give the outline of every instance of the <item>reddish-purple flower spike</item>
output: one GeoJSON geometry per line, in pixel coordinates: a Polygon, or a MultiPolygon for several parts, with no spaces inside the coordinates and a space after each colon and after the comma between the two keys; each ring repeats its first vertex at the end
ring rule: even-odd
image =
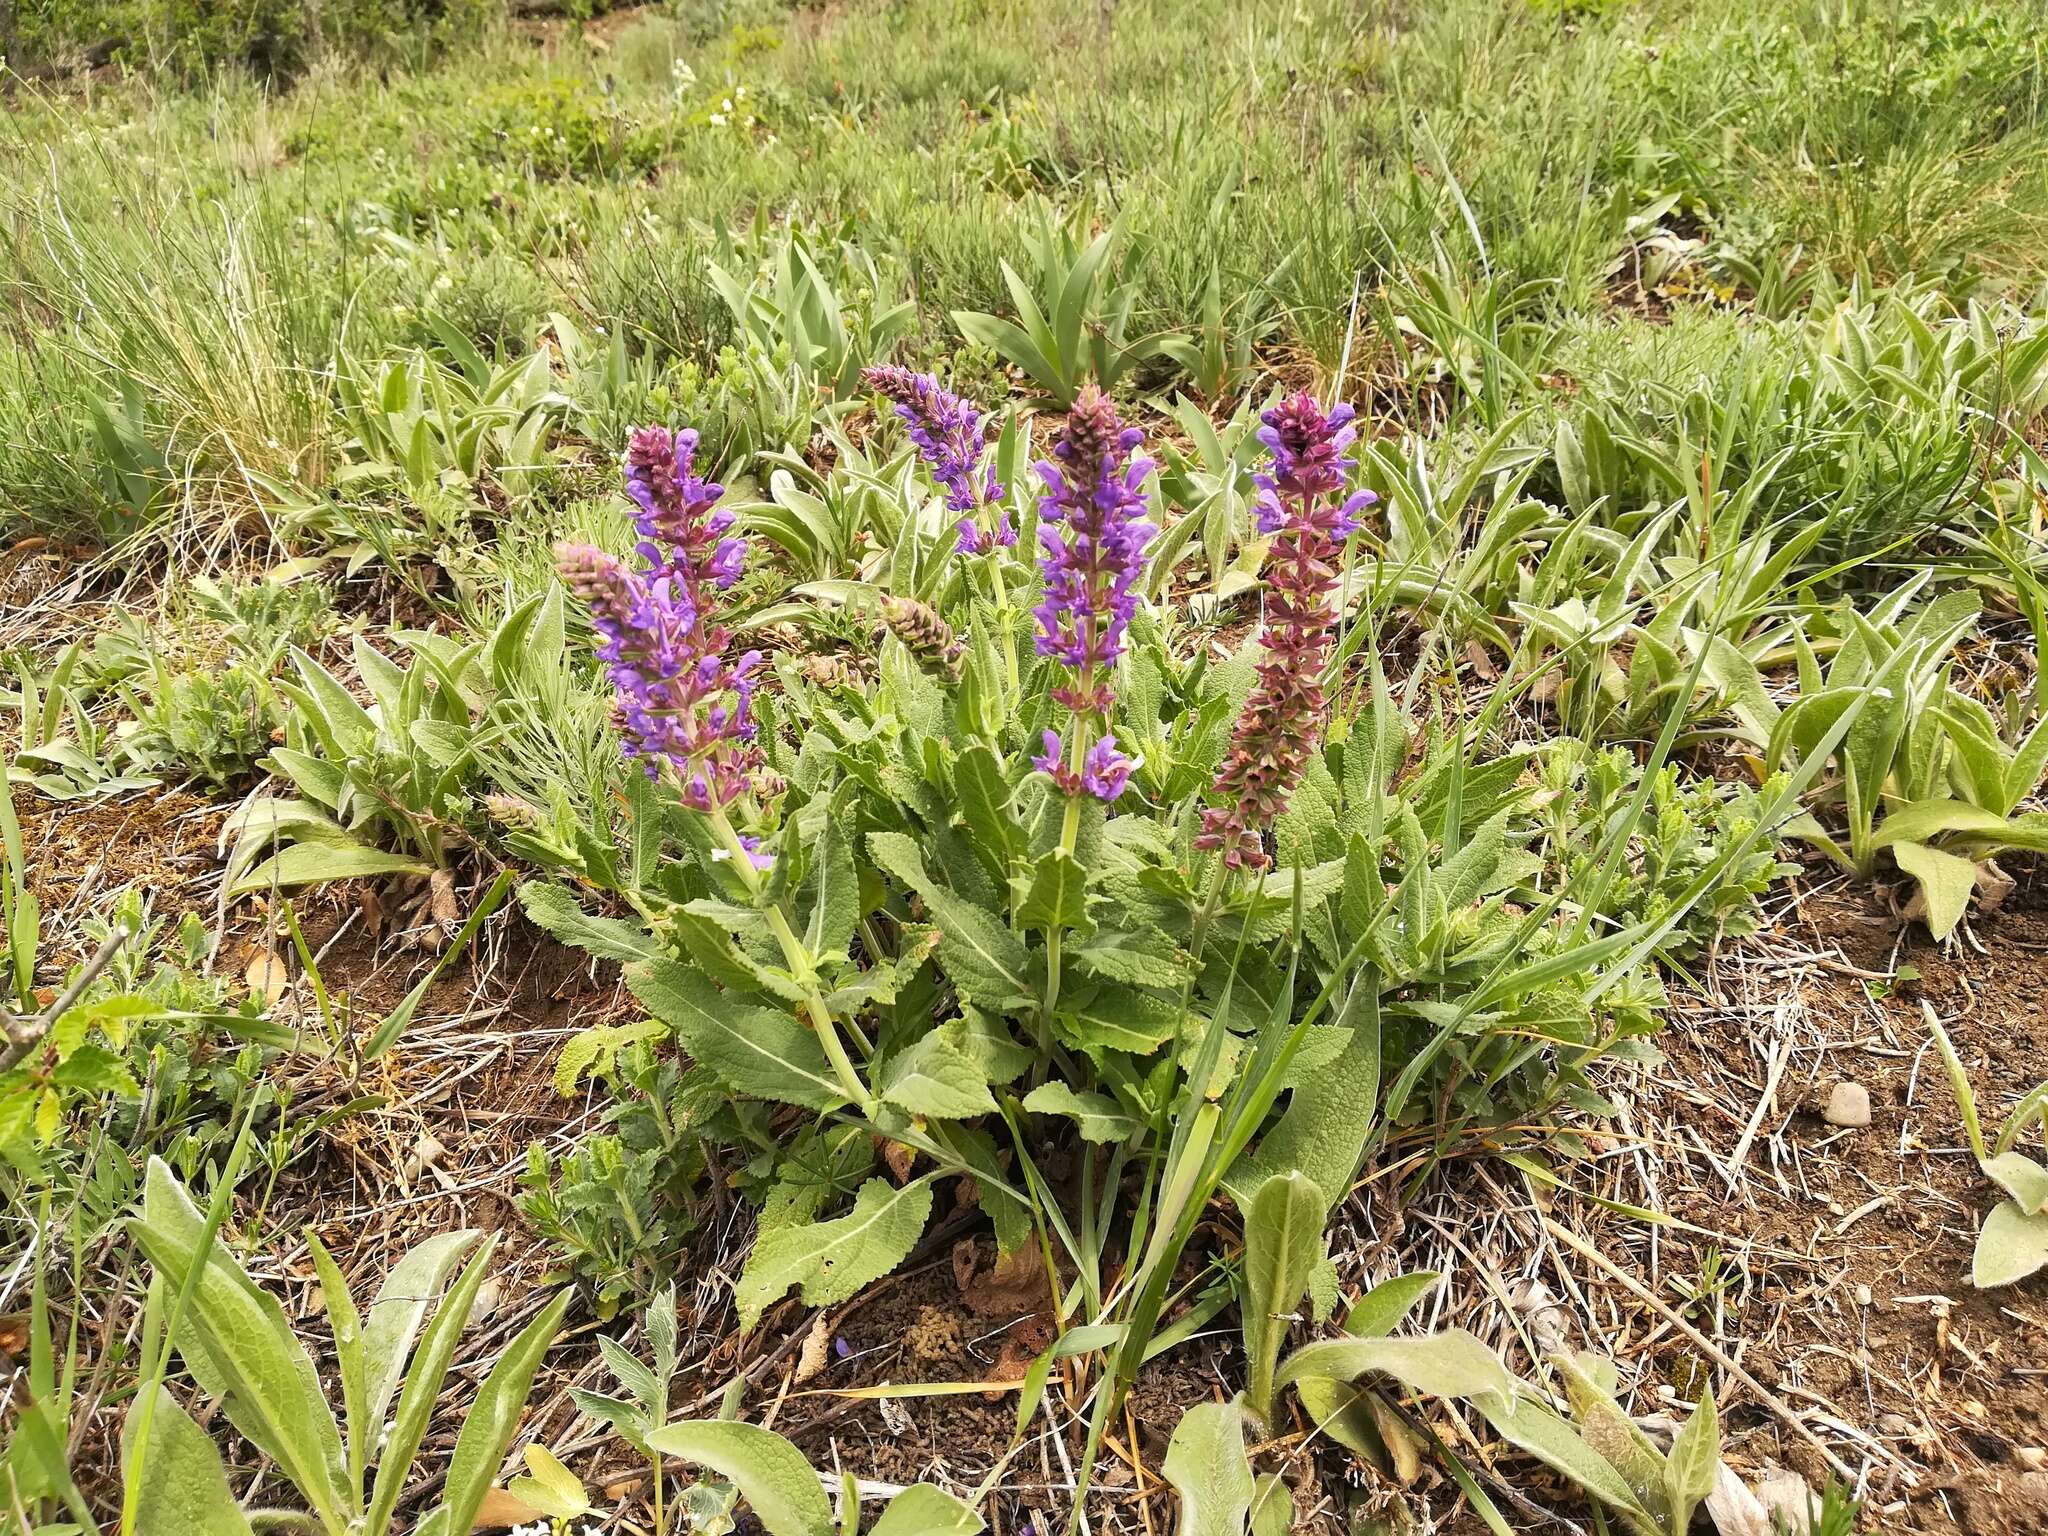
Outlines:
{"type": "Polygon", "coordinates": [[[652,776],[666,760],[682,782],[684,803],[702,811],[728,804],[752,786],[762,763],[751,715],[752,675],[761,655],[754,650],[729,663],[723,658],[731,635],[711,622],[711,594],[738,579],[745,542],[728,534],[734,514],[716,505],[723,492],[690,472],[697,434],[650,427],[634,432],[626,461],[626,487],[638,506],[639,551],[650,567],[636,572],[607,552],[589,545],[561,544],[556,549],[558,567],[571,589],[587,602],[600,640],[597,656],[607,664],[618,695],[616,717],[627,754],[644,759],[652,776]]]}
{"type": "MultiPolygon", "coordinates": [[[[1084,720],[1107,715],[1114,699],[1105,676],[1123,652],[1125,632],[1135,608],[1145,552],[1157,529],[1146,519],[1147,503],[1142,487],[1152,462],[1132,455],[1142,434],[1122,424],[1112,403],[1092,386],[1084,389],[1070,411],[1050,458],[1035,466],[1048,491],[1039,504],[1043,598],[1035,610],[1038,654],[1058,660],[1078,674],[1076,683],[1055,689],[1053,696],[1084,720]]],[[[1105,735],[1091,748],[1080,773],[1064,766],[1053,776],[1069,795],[1082,790],[1111,801],[1126,787],[1132,765],[1105,735]]]]}
{"type": "Polygon", "coordinates": [[[958,548],[965,553],[979,553],[992,546],[1014,545],[1016,532],[1003,501],[1004,492],[986,452],[987,425],[971,403],[941,386],[935,377],[894,365],[876,365],[863,370],[863,381],[890,401],[937,483],[946,489],[948,508],[958,514],[958,548]],[[998,508],[997,524],[992,533],[981,528],[980,513],[989,505],[998,508]]]}
{"type": "Polygon", "coordinates": [[[1261,490],[1260,526],[1280,535],[1269,560],[1265,658],[1210,793],[1228,803],[1205,810],[1196,848],[1221,851],[1228,866],[1261,869],[1268,863],[1261,830],[1286,810],[1289,799],[1321,737],[1327,705],[1322,675],[1330,654],[1334,614],[1328,598],[1337,584],[1344,540],[1357,528],[1357,514],[1377,499],[1367,490],[1335,502],[1353,462],[1342,455],[1355,436],[1351,407],[1339,405],[1327,413],[1304,391],[1263,413],[1260,438],[1274,453],[1273,473],[1256,477],[1261,490]]]}

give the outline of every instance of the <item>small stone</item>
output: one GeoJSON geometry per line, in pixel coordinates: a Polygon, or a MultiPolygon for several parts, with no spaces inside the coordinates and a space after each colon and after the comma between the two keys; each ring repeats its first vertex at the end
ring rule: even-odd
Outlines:
{"type": "Polygon", "coordinates": [[[2039,1473],[2048,1470],[2048,1449],[2036,1446],[2023,1446],[2014,1448],[2013,1459],[2022,1469],[2030,1473],[2039,1473]]]}
{"type": "Polygon", "coordinates": [[[1881,1433],[1889,1437],[1912,1439],[1916,1433],[1916,1428],[1912,1421],[1904,1416],[1894,1412],[1887,1412],[1879,1417],[1878,1427],[1881,1433]]]}
{"type": "Polygon", "coordinates": [[[1862,1085],[1851,1082],[1840,1082],[1832,1089],[1823,1112],[1823,1117],[1829,1124],[1846,1128],[1866,1128],[1873,1122],[1869,1093],[1862,1085]]]}
{"type": "Polygon", "coordinates": [[[1809,1484],[1796,1473],[1773,1467],[1756,1485],[1757,1497],[1779,1528],[1789,1536],[1809,1536],[1815,1500],[1809,1484]]]}

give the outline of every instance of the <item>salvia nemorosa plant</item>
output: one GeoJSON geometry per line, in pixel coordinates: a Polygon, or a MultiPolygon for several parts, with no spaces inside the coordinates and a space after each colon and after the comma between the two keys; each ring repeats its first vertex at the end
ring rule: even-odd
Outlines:
{"type": "Polygon", "coordinates": [[[1052,696],[1075,716],[1071,740],[1052,730],[1043,732],[1043,753],[1033,760],[1069,797],[1087,794],[1111,802],[1123,792],[1134,766],[1104,728],[1114,699],[1108,676],[1125,648],[1125,633],[1135,608],[1146,548],[1157,530],[1148,519],[1143,483],[1153,464],[1134,454],[1141,432],[1124,426],[1110,400],[1092,387],[1085,389],[1070,410],[1050,458],[1035,466],[1047,490],[1039,505],[1043,598],[1035,610],[1037,653],[1060,662],[1072,675],[1052,696]]]}
{"type": "Polygon", "coordinates": [[[1226,867],[1259,869],[1268,864],[1261,831],[1283,812],[1324,730],[1328,705],[1322,677],[1331,653],[1335,613],[1329,597],[1338,583],[1344,542],[1357,527],[1358,514],[1376,499],[1369,490],[1342,497],[1345,476],[1355,462],[1343,455],[1356,436],[1351,406],[1340,404],[1325,412],[1311,394],[1301,391],[1264,413],[1259,438],[1273,454],[1272,472],[1257,476],[1259,528],[1278,537],[1268,560],[1264,660],[1210,794],[1225,803],[1206,809],[1196,847],[1222,853],[1226,867]]]}

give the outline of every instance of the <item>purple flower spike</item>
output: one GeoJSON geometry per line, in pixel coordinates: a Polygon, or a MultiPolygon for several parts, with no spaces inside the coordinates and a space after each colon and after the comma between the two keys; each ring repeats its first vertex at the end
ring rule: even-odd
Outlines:
{"type": "Polygon", "coordinates": [[[724,806],[755,785],[762,762],[751,709],[758,650],[726,662],[730,633],[712,623],[712,594],[735,583],[744,567],[745,541],[730,534],[735,514],[717,505],[724,491],[691,472],[698,434],[645,426],[633,433],[625,463],[626,488],[637,506],[638,552],[649,564],[637,571],[593,545],[558,544],[557,567],[572,590],[587,603],[617,695],[615,717],[627,754],[644,759],[651,777],[668,762],[682,783],[684,802],[699,811],[724,806]]]}
{"type": "Polygon", "coordinates": [[[1004,493],[986,453],[987,425],[971,403],[941,386],[933,375],[916,373],[897,365],[876,365],[863,370],[863,381],[890,401],[937,483],[947,491],[948,508],[960,515],[957,530],[959,551],[978,555],[992,546],[1014,545],[1016,535],[1006,509],[999,509],[1004,493]],[[987,506],[999,506],[998,525],[991,535],[981,527],[980,512],[987,506]]]}
{"type": "Polygon", "coordinates": [[[1261,869],[1268,863],[1261,829],[1285,811],[1308,760],[1320,741],[1327,704],[1321,677],[1330,655],[1334,614],[1328,599],[1337,585],[1344,541],[1358,527],[1358,514],[1377,499],[1367,490],[1336,503],[1353,462],[1342,455],[1355,437],[1351,408],[1342,404],[1325,413],[1313,397],[1303,391],[1264,413],[1259,438],[1275,455],[1271,474],[1258,476],[1260,528],[1280,535],[1269,561],[1265,661],[1235,729],[1232,746],[1210,790],[1228,804],[1205,810],[1196,848],[1221,851],[1228,866],[1261,869]]]}
{"type": "Polygon", "coordinates": [[[1040,505],[1041,566],[1045,594],[1036,609],[1038,654],[1056,659],[1082,675],[1082,687],[1057,689],[1055,696],[1078,714],[1105,713],[1113,697],[1099,676],[1123,654],[1125,630],[1135,609],[1146,549],[1157,530],[1145,517],[1147,502],[1141,486],[1153,463],[1132,453],[1142,434],[1122,425],[1111,402],[1091,386],[1075,401],[1051,458],[1035,466],[1048,491],[1040,505]]]}

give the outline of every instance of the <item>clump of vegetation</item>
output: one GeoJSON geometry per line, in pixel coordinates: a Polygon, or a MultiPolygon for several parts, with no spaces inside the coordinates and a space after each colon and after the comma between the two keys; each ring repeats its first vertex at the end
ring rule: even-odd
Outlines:
{"type": "MultiPolygon", "coordinates": [[[[1014,1385],[1017,1436],[1053,1436],[1078,1523],[1113,1446],[1200,1531],[1276,1536],[1300,1487],[1363,1481],[1358,1528],[1431,1492],[1424,1456],[1491,1529],[1581,1494],[1615,1530],[1679,1536],[1711,1493],[1758,1526],[1721,1451],[1722,1403],[1813,1438],[1720,1344],[1742,1321],[1728,1247],[1668,1311],[1669,1274],[1634,1293],[1687,1348],[1681,1402],[1639,1395],[1659,1373],[1572,1348],[1540,1281],[1567,1193],[1635,1222],[1607,1170],[1664,1156],[1633,1090],[1673,1020],[1815,889],[1962,954],[2048,848],[2040,515],[2048,377],[2042,63],[2025,20],[1980,5],[1859,14],[1453,0],[1399,24],[1319,0],[1277,19],[1202,0],[1107,7],[696,3],[594,27],[586,4],[532,27],[476,0],[0,2],[11,83],[0,153],[0,701],[10,738],[0,917],[0,1319],[27,1318],[0,1500],[34,1529],[468,1531],[488,1490],[556,1530],[643,1499],[653,1531],[858,1532],[868,1486],[740,1416],[877,1381],[842,1334],[870,1289],[929,1264],[1026,1299],[943,1383],[888,1383],[927,1406],[1014,1385]],[[1147,1368],[1199,1338],[1205,1379],[1155,1470],[1133,1412],[1147,1368]],[[1521,1272],[1418,1199],[1442,1188],[1540,1225],[1521,1272]],[[1370,1275],[1413,1224],[1475,1273],[1370,1275]],[[463,1085],[492,1096],[464,1169],[437,1134],[463,1085]]],[[[1929,1012],[1995,1203],[1977,1246],[1981,1285],[2022,1283],[2043,1260],[2038,1089],[1982,1137],[1959,1057],[1929,1012]]],[[[880,1536],[981,1529],[996,1479],[969,1499],[916,1483],[876,1513],[880,1536]]],[[[1846,1531],[1855,1506],[1831,1484],[1818,1520],[1846,1531]]],[[[1723,1165],[1736,1189],[1764,1112],[1723,1165]]]]}

